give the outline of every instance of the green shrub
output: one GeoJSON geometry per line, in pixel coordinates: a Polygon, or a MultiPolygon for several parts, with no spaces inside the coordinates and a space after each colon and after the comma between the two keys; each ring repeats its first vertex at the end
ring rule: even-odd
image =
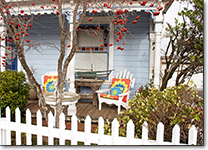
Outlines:
{"type": "Polygon", "coordinates": [[[0,106],[2,114],[2,116],[5,116],[5,109],[8,105],[9,106],[11,111],[12,117],[14,119],[15,110],[18,106],[20,110],[22,112],[23,112],[28,99],[29,93],[29,84],[27,83],[26,82],[25,74],[22,72],[20,72],[7,70],[3,72],[0,72],[0,106]]]}
{"type": "MultiPolygon", "coordinates": [[[[156,140],[156,131],[158,123],[161,122],[164,124],[164,140],[171,142],[172,140],[172,130],[175,124],[179,124],[180,128],[180,135],[181,143],[188,143],[188,130],[190,129],[191,125],[195,125],[198,130],[198,134],[197,143],[199,145],[203,145],[203,98],[199,97],[195,88],[184,84],[179,86],[169,87],[162,91],[159,90],[154,87],[143,86],[139,88],[139,91],[135,93],[135,98],[130,100],[129,103],[130,108],[126,111],[121,113],[120,117],[117,118],[120,124],[119,133],[122,136],[126,136],[126,125],[131,118],[135,126],[135,137],[140,138],[142,137],[142,125],[146,120],[148,124],[148,128],[149,134],[148,132],[149,139],[156,140]]],[[[104,134],[108,134],[108,132],[106,129],[104,134]]],[[[110,126],[104,128],[108,128],[111,126],[106,124],[106,126],[110,126]]]]}

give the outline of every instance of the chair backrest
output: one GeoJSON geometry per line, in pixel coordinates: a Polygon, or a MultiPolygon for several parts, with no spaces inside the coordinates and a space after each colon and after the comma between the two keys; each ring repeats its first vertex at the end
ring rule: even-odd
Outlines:
{"type": "Polygon", "coordinates": [[[44,74],[41,78],[42,83],[43,87],[43,92],[51,92],[55,91],[53,84],[54,81],[58,79],[58,73],[55,71],[50,71],[52,72],[48,72],[44,74]]]}
{"type": "Polygon", "coordinates": [[[116,95],[128,92],[129,90],[131,80],[129,79],[124,79],[114,78],[113,77],[111,86],[110,90],[110,94],[112,95],[116,95]]]}
{"type": "Polygon", "coordinates": [[[131,83],[130,81],[130,87],[133,88],[135,83],[135,78],[133,78],[133,74],[130,74],[129,70],[128,73],[126,68],[125,70],[120,72],[121,73],[117,73],[115,78],[129,79],[130,79],[131,83]]]}

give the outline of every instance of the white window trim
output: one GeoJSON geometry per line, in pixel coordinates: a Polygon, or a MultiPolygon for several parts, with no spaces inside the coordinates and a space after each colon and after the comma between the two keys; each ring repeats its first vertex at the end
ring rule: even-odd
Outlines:
{"type": "MultiPolygon", "coordinates": [[[[82,24],[96,24],[96,20],[97,22],[99,19],[99,24],[109,24],[110,31],[109,34],[110,35],[109,40],[109,44],[112,43],[113,45],[113,46],[109,46],[109,62],[108,66],[109,70],[113,70],[114,68],[113,59],[114,57],[114,27],[112,19],[110,22],[109,17],[92,17],[92,18],[92,20],[90,23],[88,20],[90,17],[85,17],[83,20],[82,24]]],[[[112,71],[110,75],[109,75],[107,80],[104,80],[106,81],[102,84],[106,85],[110,85],[113,77],[113,73],[112,71]]],[[[74,57],[75,57],[76,60],[76,52],[74,57]]]]}

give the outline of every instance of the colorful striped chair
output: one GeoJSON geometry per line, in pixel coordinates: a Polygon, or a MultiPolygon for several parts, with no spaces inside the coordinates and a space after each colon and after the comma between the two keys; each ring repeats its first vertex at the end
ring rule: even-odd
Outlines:
{"type": "Polygon", "coordinates": [[[130,72],[127,72],[126,68],[124,72],[124,74],[121,70],[120,74],[121,75],[117,74],[116,78],[113,78],[112,81],[110,89],[100,90],[96,91],[97,95],[98,93],[99,106],[99,110],[101,110],[102,104],[103,103],[110,104],[108,105],[113,104],[118,106],[118,115],[120,112],[120,107],[122,106],[127,109],[128,107],[128,102],[131,91],[129,91],[130,87],[132,88],[134,87],[135,79],[134,77],[132,80],[133,75],[131,74],[130,76],[130,72]],[[108,92],[109,93],[104,93],[104,92],[108,92]]]}

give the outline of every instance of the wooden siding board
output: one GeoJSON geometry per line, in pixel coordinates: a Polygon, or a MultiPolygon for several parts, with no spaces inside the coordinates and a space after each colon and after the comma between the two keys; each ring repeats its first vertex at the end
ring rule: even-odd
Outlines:
{"type": "Polygon", "coordinates": [[[131,93],[130,98],[133,98],[135,91],[138,91],[138,88],[142,85],[144,85],[148,83],[149,79],[149,37],[148,39],[149,33],[148,35],[149,29],[149,18],[146,14],[141,12],[140,14],[140,18],[138,20],[137,24],[131,24],[131,21],[135,20],[134,19],[133,17],[128,18],[128,22],[126,26],[127,30],[133,35],[129,36],[126,36],[124,40],[120,40],[119,42],[114,42],[114,69],[117,69],[112,73],[115,77],[116,73],[126,69],[132,73],[134,78],[136,78],[135,85],[133,89],[131,87],[131,93]],[[116,50],[118,45],[119,46],[124,47],[124,51],[116,50]],[[123,41],[125,41],[126,45],[122,45],[123,41]]]}
{"type": "MultiPolygon", "coordinates": [[[[48,43],[52,43],[58,47],[60,47],[60,31],[58,21],[56,16],[52,14],[53,15],[44,15],[38,18],[38,21],[34,20],[34,23],[32,29],[31,27],[28,33],[31,35],[27,38],[31,40],[31,43],[36,42],[38,42],[45,45],[41,45],[40,49],[41,53],[33,49],[32,49],[26,53],[26,58],[28,62],[28,65],[34,67],[32,68],[36,69],[35,74],[36,78],[39,83],[41,83],[41,76],[47,72],[52,71],[56,71],[57,69],[57,65],[58,61],[59,53],[57,49],[50,47],[53,45],[51,44],[46,45],[46,41],[48,43]]],[[[26,43],[25,49],[27,49],[27,45],[26,43]]]]}

